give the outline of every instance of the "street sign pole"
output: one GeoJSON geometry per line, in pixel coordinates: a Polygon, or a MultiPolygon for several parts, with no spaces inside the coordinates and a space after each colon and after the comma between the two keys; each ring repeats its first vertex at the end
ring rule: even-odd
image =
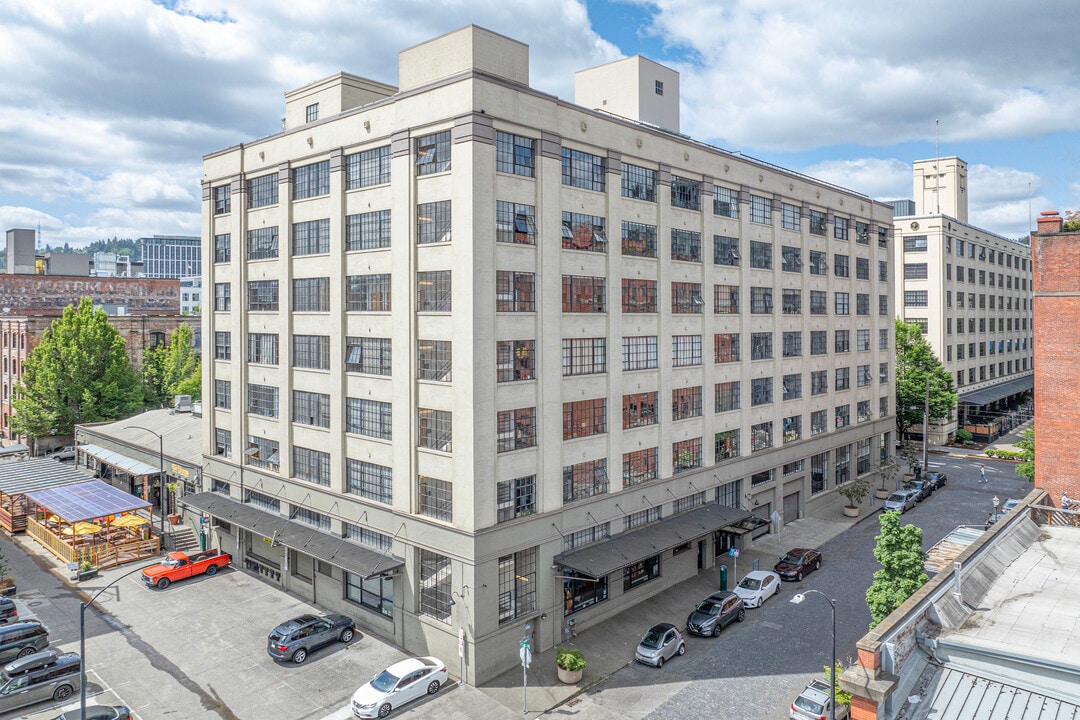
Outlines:
{"type": "Polygon", "coordinates": [[[523,714],[528,712],[527,707],[527,672],[531,662],[531,650],[530,643],[531,637],[530,633],[531,629],[531,624],[526,624],[525,628],[526,634],[522,639],[520,643],[519,655],[523,669],[523,714]]]}
{"type": "Polygon", "coordinates": [[[458,685],[460,686],[464,684],[463,664],[465,639],[465,632],[463,627],[459,627],[458,638],[459,671],[459,680],[458,685]]]}

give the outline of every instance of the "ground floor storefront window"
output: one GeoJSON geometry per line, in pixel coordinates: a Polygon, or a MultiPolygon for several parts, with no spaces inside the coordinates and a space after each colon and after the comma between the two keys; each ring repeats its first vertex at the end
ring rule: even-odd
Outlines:
{"type": "Polygon", "coordinates": [[[624,567],[623,572],[623,590],[627,591],[641,584],[660,576],[660,555],[655,555],[632,565],[624,567]]]}
{"type": "Polygon", "coordinates": [[[608,596],[608,584],[606,576],[596,580],[581,575],[568,569],[564,573],[564,614],[569,615],[602,601],[606,600],[608,596]]]}
{"type": "Polygon", "coordinates": [[[375,576],[364,578],[360,575],[352,573],[345,573],[346,598],[365,607],[393,618],[393,577],[375,576]]]}

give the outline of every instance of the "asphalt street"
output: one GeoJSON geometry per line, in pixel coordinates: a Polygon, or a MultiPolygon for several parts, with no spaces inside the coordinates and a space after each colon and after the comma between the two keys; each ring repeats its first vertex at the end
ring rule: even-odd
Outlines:
{"type": "MultiPolygon", "coordinates": [[[[799,583],[783,583],[780,595],[767,601],[762,608],[748,611],[746,621],[726,628],[718,639],[689,637],[687,655],[670,661],[660,670],[632,663],[590,690],[584,700],[597,707],[587,716],[655,720],[685,720],[689,718],[722,717],[731,720],[786,719],[789,705],[809,679],[820,675],[829,662],[831,635],[830,608],[826,599],[812,594],[799,606],[789,602],[794,593],[814,588],[836,600],[837,657],[845,666],[854,661],[856,641],[867,631],[871,619],[864,597],[878,567],[872,553],[880,525],[872,519],[859,523],[823,546],[824,565],[799,583]]],[[[942,455],[930,455],[930,468],[947,472],[949,484],[906,513],[901,520],[922,528],[926,550],[959,525],[981,525],[993,507],[992,498],[1024,497],[1031,485],[1014,474],[1013,465],[985,462],[988,483],[979,483],[979,461],[942,455]]],[[[687,613],[700,598],[686,598],[687,613]]]]}

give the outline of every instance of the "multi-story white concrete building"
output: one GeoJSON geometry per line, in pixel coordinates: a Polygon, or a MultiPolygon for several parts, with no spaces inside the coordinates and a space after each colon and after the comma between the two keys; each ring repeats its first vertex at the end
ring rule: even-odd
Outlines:
{"type": "Polygon", "coordinates": [[[201,276],[179,277],[180,282],[181,300],[181,314],[186,315],[191,315],[200,314],[202,305],[201,296],[201,276]]]}
{"type": "Polygon", "coordinates": [[[931,425],[931,441],[943,442],[962,424],[981,436],[1000,434],[1011,427],[1010,412],[1029,395],[1034,385],[1033,362],[1033,289],[1029,247],[968,224],[967,163],[956,157],[921,160],[914,163],[914,202],[899,201],[894,221],[895,257],[904,279],[897,282],[895,300],[902,319],[919,324],[936,355],[954,377],[958,392],[958,411],[948,422],[931,425]]]}
{"type": "Polygon", "coordinates": [[[748,516],[793,521],[890,451],[893,423],[892,209],[859,194],[678,135],[678,74],[639,57],[603,67],[604,83],[579,72],[576,104],[529,88],[527,45],[471,26],[401,52],[398,88],[343,73],[286,94],[285,128],[277,134],[205,157],[203,236],[207,249],[206,363],[205,492],[184,500],[213,519],[213,541],[236,554],[238,562],[301,596],[349,613],[367,628],[423,653],[453,657],[463,627],[468,681],[481,682],[516,664],[519,640],[529,622],[540,649],[707,568],[760,529],[748,516]]]}

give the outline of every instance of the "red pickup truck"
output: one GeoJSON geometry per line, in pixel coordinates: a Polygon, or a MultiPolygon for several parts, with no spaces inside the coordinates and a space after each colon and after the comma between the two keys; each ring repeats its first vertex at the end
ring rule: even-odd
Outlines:
{"type": "Polygon", "coordinates": [[[208,550],[191,555],[181,552],[171,552],[160,564],[142,569],[142,579],[147,586],[165,590],[172,582],[201,574],[214,575],[220,568],[228,566],[231,561],[230,555],[217,550],[208,550]]]}

